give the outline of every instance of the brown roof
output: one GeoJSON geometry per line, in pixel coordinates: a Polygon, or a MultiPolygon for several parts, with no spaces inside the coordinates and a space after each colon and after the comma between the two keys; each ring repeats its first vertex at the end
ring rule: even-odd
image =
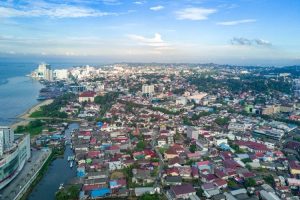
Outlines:
{"type": "Polygon", "coordinates": [[[87,91],[82,93],[78,96],[83,97],[95,97],[96,93],[92,91],[87,91]]]}
{"type": "Polygon", "coordinates": [[[173,186],[172,185],[171,190],[176,196],[179,195],[192,193],[196,192],[196,191],[191,184],[185,184],[181,185],[173,186]]]}

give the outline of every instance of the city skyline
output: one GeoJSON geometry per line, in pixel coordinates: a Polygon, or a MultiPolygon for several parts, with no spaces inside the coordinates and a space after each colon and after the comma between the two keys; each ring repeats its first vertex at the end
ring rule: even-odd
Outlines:
{"type": "Polygon", "coordinates": [[[278,0],[270,2],[266,0],[258,1],[247,0],[231,1],[216,0],[212,1],[205,0],[195,1],[187,0],[177,1],[173,0],[163,1],[140,0],[135,1],[103,0],[96,1],[82,0],[60,1],[55,0],[21,1],[8,0],[0,2],[0,50],[1,57],[32,57],[41,59],[54,58],[61,58],[86,60],[91,59],[103,62],[203,62],[207,62],[249,65],[288,65],[299,64],[300,58],[300,39],[296,36],[300,35],[300,28],[298,24],[300,17],[298,10],[300,2],[291,0],[287,1],[278,0]]]}

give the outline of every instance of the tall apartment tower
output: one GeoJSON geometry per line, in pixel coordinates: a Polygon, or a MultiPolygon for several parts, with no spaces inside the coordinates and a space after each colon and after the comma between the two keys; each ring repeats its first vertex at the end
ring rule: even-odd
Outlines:
{"type": "Polygon", "coordinates": [[[0,126],[0,156],[2,156],[5,150],[12,146],[14,141],[14,133],[11,129],[10,127],[4,126],[0,126]]]}
{"type": "Polygon", "coordinates": [[[145,94],[149,94],[149,95],[154,93],[154,85],[148,85],[144,84],[142,87],[142,93],[145,94]]]}
{"type": "Polygon", "coordinates": [[[37,73],[39,78],[49,81],[52,81],[53,79],[53,72],[50,65],[48,64],[43,64],[45,63],[41,64],[38,66],[37,73]]]}

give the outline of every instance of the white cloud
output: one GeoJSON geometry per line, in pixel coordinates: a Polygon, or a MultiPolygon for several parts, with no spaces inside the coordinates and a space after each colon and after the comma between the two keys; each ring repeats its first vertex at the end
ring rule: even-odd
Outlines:
{"type": "Polygon", "coordinates": [[[148,38],[143,36],[137,35],[128,35],[128,38],[136,42],[140,45],[153,48],[154,50],[158,51],[165,50],[169,50],[173,49],[170,44],[166,42],[162,39],[160,34],[159,33],[155,33],[153,38],[148,38]]]}
{"type": "Polygon", "coordinates": [[[102,0],[103,3],[107,5],[118,5],[122,4],[121,1],[117,0],[102,0]]]}
{"type": "Polygon", "coordinates": [[[251,46],[272,46],[272,43],[266,40],[260,39],[250,39],[242,37],[235,37],[231,39],[230,43],[233,45],[251,46]]]}
{"type": "Polygon", "coordinates": [[[254,19],[242,19],[244,20],[240,20],[228,21],[218,22],[217,25],[229,26],[240,25],[238,24],[252,23],[257,21],[254,19]]]}
{"type": "Polygon", "coordinates": [[[141,45],[155,47],[168,47],[169,45],[169,44],[162,40],[161,35],[159,33],[155,33],[154,37],[152,38],[147,38],[143,36],[137,35],[128,35],[128,37],[132,40],[137,42],[141,45]]]}
{"type": "Polygon", "coordinates": [[[134,4],[141,5],[146,3],[146,1],[137,1],[133,2],[134,4]]]}
{"type": "Polygon", "coordinates": [[[74,6],[63,4],[45,4],[41,6],[32,6],[28,5],[21,8],[23,9],[18,8],[6,7],[1,7],[0,5],[0,17],[8,18],[13,17],[36,17],[45,16],[59,18],[68,18],[89,17],[99,17],[112,15],[116,16],[119,15],[118,13],[104,12],[88,8],[78,6],[74,6]]]}
{"type": "Polygon", "coordinates": [[[197,7],[193,7],[191,8],[187,8],[180,10],[176,12],[177,18],[177,19],[184,20],[184,19],[191,20],[206,20],[210,14],[217,12],[217,10],[215,9],[210,9],[197,7]]]}
{"type": "Polygon", "coordinates": [[[150,7],[150,10],[157,11],[164,9],[164,6],[158,5],[159,6],[150,7]]]}

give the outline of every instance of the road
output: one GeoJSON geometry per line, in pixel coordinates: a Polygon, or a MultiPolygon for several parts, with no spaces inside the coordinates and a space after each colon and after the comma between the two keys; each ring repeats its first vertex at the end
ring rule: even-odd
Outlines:
{"type": "Polygon", "coordinates": [[[19,175],[3,189],[0,192],[0,199],[3,200],[13,200],[20,191],[26,184],[37,171],[40,167],[49,154],[49,152],[47,152],[39,150],[33,150],[32,149],[31,154],[30,162],[26,162],[25,165],[19,175]]]}
{"type": "Polygon", "coordinates": [[[164,161],[163,157],[160,152],[158,148],[156,146],[155,148],[157,137],[159,130],[154,130],[154,134],[152,134],[152,139],[151,144],[152,148],[156,153],[159,157],[159,168],[158,175],[155,182],[154,187],[154,188],[158,187],[162,188],[161,185],[161,179],[164,165],[164,161]]]}

